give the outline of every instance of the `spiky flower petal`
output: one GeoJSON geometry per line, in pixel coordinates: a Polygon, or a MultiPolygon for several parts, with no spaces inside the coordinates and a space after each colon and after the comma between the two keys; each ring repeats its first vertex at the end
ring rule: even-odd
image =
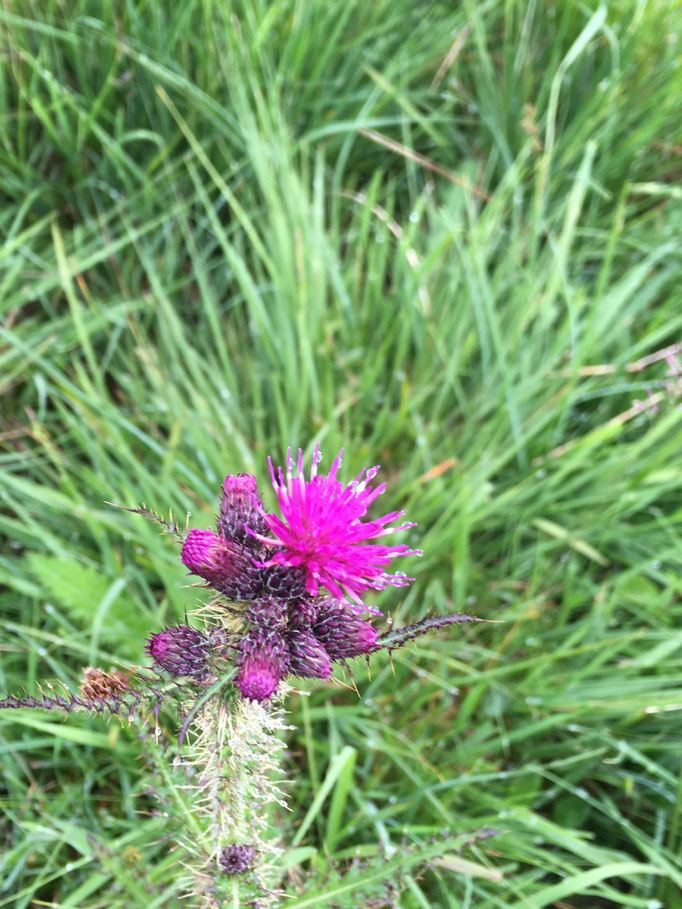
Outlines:
{"type": "Polygon", "coordinates": [[[324,646],[311,632],[300,629],[291,629],[287,636],[287,640],[291,657],[290,670],[293,674],[302,677],[327,679],[331,674],[332,670],[331,659],[324,646]]]}
{"type": "Polygon", "coordinates": [[[220,863],[225,872],[230,874],[239,873],[244,871],[251,867],[255,858],[255,850],[253,846],[249,844],[233,844],[225,847],[220,856],[220,863]]]}
{"type": "Polygon", "coordinates": [[[209,672],[208,662],[212,647],[211,638],[204,632],[186,625],[177,625],[150,636],[146,644],[146,650],[158,667],[174,676],[183,677],[191,676],[201,681],[209,672]]]}
{"type": "Polygon", "coordinates": [[[372,488],[369,482],[377,474],[378,466],[362,471],[350,484],[345,485],[337,479],[343,449],[333,462],[328,475],[318,475],[319,449],[317,445],[309,481],[303,477],[303,453],[299,450],[297,475],[293,473],[294,464],[289,452],[286,476],[281,467],[276,471],[269,459],[273,485],[279,501],[281,516],[260,512],[270,530],[267,536],[250,528],[256,538],[277,550],[265,564],[277,564],[305,568],[307,593],[315,597],[322,586],[337,598],[350,601],[357,607],[364,608],[360,595],[369,588],[382,589],[387,585],[402,586],[413,580],[402,573],[388,574],[385,568],[395,556],[421,553],[404,544],[386,545],[368,541],[414,525],[406,522],[394,527],[386,526],[402,516],[404,512],[390,512],[374,520],[362,521],[371,504],[385,489],[385,483],[372,488]]]}
{"type": "Polygon", "coordinates": [[[235,683],[240,690],[243,698],[258,701],[268,700],[276,691],[280,682],[286,675],[289,669],[290,659],[289,649],[284,636],[276,632],[264,632],[256,628],[250,631],[239,640],[235,662],[238,668],[235,683]]]}
{"type": "Polygon", "coordinates": [[[339,601],[332,598],[324,598],[319,601],[317,614],[312,630],[315,636],[324,646],[332,660],[346,659],[368,653],[374,649],[379,635],[378,631],[367,621],[352,612],[339,601]]]}

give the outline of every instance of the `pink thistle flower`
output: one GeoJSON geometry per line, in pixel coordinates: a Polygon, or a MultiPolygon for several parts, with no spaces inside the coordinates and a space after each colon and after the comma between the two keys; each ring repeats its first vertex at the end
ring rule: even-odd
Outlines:
{"type": "Polygon", "coordinates": [[[276,473],[270,458],[269,462],[273,485],[277,495],[282,516],[261,512],[270,530],[270,535],[266,536],[250,528],[254,537],[279,550],[263,565],[277,564],[305,568],[307,593],[317,597],[321,586],[359,611],[365,608],[360,595],[368,589],[383,589],[386,585],[403,586],[413,580],[402,573],[388,574],[385,568],[395,556],[421,554],[421,550],[412,550],[406,544],[386,545],[369,541],[416,525],[407,522],[392,527],[386,526],[403,515],[404,511],[390,512],[374,520],[362,520],[375,499],[385,491],[386,484],[370,485],[379,468],[363,469],[355,479],[346,485],[336,478],[343,449],[334,460],[327,475],[319,475],[316,468],[320,458],[319,445],[315,449],[310,477],[307,481],[303,474],[303,455],[299,449],[297,476],[293,472],[294,465],[289,452],[286,479],[281,466],[276,473]]]}

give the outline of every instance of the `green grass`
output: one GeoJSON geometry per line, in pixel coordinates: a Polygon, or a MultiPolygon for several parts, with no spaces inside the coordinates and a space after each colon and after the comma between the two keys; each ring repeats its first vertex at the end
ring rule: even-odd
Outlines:
{"type": "MultiPolygon", "coordinates": [[[[321,442],[327,464],[342,445],[346,478],[377,462],[389,483],[385,506],[407,508],[424,558],[406,564],[418,582],[377,599],[400,622],[455,609],[505,621],[442,633],[356,674],[360,695],[321,683],[291,702],[289,841],[301,830],[303,869],[316,868],[321,892],[332,862],[492,825],[503,832],[406,879],[402,909],[682,907],[680,717],[682,706],[682,470],[682,414],[673,400],[635,416],[629,409],[666,375],[663,361],[634,372],[627,365],[682,339],[681,51],[682,9],[672,0],[540,3],[300,0],[147,2],[140,0],[11,0],[0,9],[0,237],[0,386],[4,418],[1,431],[0,690],[34,689],[41,679],[77,683],[82,665],[116,666],[143,660],[143,636],[197,604],[172,543],[140,519],[103,502],[142,503],[209,526],[223,474],[248,470],[266,481],[266,455],[321,442]],[[455,858],[494,868],[504,876],[463,873],[455,858]]],[[[144,771],[134,731],[99,721],[24,713],[0,717],[4,777],[0,907],[176,907],[176,867],[163,837],[163,819],[138,813],[144,771]]]]}

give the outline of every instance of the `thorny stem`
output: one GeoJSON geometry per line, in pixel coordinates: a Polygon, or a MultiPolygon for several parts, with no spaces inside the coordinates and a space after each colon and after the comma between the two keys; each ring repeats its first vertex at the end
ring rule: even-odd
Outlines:
{"type": "MultiPolygon", "coordinates": [[[[239,907],[240,896],[258,897],[258,906],[266,906],[277,894],[271,890],[277,883],[276,862],[282,850],[272,829],[272,807],[287,807],[279,786],[281,775],[280,758],[283,745],[280,734],[285,728],[281,704],[282,692],[273,705],[266,707],[258,703],[214,696],[194,712],[181,753],[173,764],[184,772],[184,787],[193,791],[187,798],[190,803],[181,813],[192,814],[191,832],[179,842],[184,854],[181,860],[188,873],[187,893],[197,899],[197,909],[216,909],[223,904],[221,897],[239,907]],[[248,842],[256,850],[253,871],[235,888],[237,879],[226,874],[221,865],[221,856],[225,847],[248,842]]],[[[185,794],[178,792],[175,799],[178,806],[185,804],[185,794]]],[[[173,783],[168,773],[165,778],[173,783]]]]}
{"type": "Polygon", "coordinates": [[[186,527],[184,534],[176,522],[171,511],[168,521],[152,509],[147,508],[144,504],[140,507],[129,507],[105,500],[105,504],[110,505],[119,509],[125,511],[140,515],[164,528],[162,532],[173,536],[180,542],[184,541],[186,533],[186,527]]]}
{"type": "Polygon", "coordinates": [[[419,622],[392,630],[380,636],[377,641],[373,651],[384,649],[393,649],[403,646],[406,642],[429,632],[452,624],[470,622],[484,622],[488,620],[465,614],[454,613],[444,616],[437,616],[424,619],[419,622]]]}
{"type": "Polygon", "coordinates": [[[17,697],[12,695],[0,700],[0,709],[12,708],[16,709],[25,708],[63,711],[68,714],[76,710],[83,709],[90,713],[101,714],[108,713],[132,719],[137,709],[143,707],[151,708],[156,718],[164,700],[168,695],[168,685],[151,685],[150,680],[138,677],[136,681],[144,686],[136,690],[132,688],[114,693],[108,697],[94,697],[78,695],[65,688],[63,695],[48,684],[51,694],[46,694],[41,688],[39,697],[28,695],[17,697]]]}

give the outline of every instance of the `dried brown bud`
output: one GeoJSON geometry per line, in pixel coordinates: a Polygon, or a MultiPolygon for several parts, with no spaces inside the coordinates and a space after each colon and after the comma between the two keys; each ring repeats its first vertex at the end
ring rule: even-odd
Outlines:
{"type": "Polygon", "coordinates": [[[83,671],[83,677],[80,687],[80,691],[84,698],[89,700],[106,699],[116,699],[124,692],[128,691],[130,674],[117,670],[108,673],[99,668],[91,667],[85,667],[83,671]]]}

